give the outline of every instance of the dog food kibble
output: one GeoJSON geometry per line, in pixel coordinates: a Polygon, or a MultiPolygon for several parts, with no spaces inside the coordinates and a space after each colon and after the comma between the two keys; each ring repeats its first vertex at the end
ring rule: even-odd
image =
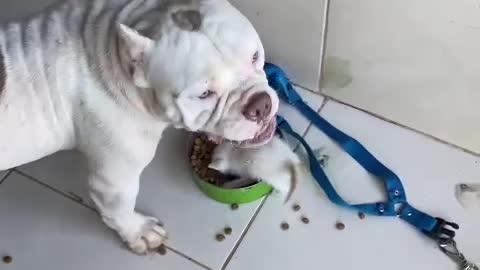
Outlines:
{"type": "Polygon", "coordinates": [[[213,152],[217,144],[209,140],[206,135],[201,135],[194,138],[189,160],[194,172],[198,177],[207,182],[214,185],[221,187],[226,183],[237,179],[237,177],[233,175],[225,175],[218,171],[212,169],[208,167],[211,162],[213,152]]]}
{"type": "Polygon", "coordinates": [[[309,218],[308,218],[304,216],[301,218],[301,221],[305,224],[309,224],[310,221],[309,218]]]}
{"type": "Polygon", "coordinates": [[[359,211],[358,216],[360,219],[364,219],[365,218],[365,214],[361,212],[360,213],[359,211]]]}
{"type": "Polygon", "coordinates": [[[158,248],[157,252],[161,255],[165,255],[167,252],[167,250],[165,246],[163,245],[162,245],[158,248]]]}
{"type": "Polygon", "coordinates": [[[225,240],[225,236],[222,234],[218,234],[215,236],[216,240],[220,242],[225,240]]]}
{"type": "Polygon", "coordinates": [[[294,204],[292,208],[295,212],[299,211],[301,208],[301,206],[297,204],[294,204]]]}
{"type": "Polygon", "coordinates": [[[4,255],[2,259],[5,264],[8,264],[12,262],[13,260],[14,259],[10,256],[8,255],[4,255]]]}
{"type": "Polygon", "coordinates": [[[337,222],[336,225],[335,225],[338,230],[344,230],[345,228],[345,224],[344,224],[341,222],[337,222]]]}
{"type": "Polygon", "coordinates": [[[232,232],[232,228],[231,227],[228,227],[224,228],[224,231],[225,235],[230,235],[232,232]]]}
{"type": "Polygon", "coordinates": [[[281,229],[285,231],[289,229],[289,227],[290,227],[288,223],[284,222],[282,223],[281,224],[281,229]]]}
{"type": "Polygon", "coordinates": [[[192,166],[194,171],[199,177],[212,184],[217,184],[220,182],[221,174],[214,174],[217,171],[207,168],[211,161],[211,156],[216,145],[212,142],[208,141],[206,136],[202,135],[194,139],[192,152],[190,154],[190,163],[192,166]]]}
{"type": "Polygon", "coordinates": [[[237,210],[239,207],[239,205],[235,203],[231,205],[231,209],[233,210],[237,210]]]}

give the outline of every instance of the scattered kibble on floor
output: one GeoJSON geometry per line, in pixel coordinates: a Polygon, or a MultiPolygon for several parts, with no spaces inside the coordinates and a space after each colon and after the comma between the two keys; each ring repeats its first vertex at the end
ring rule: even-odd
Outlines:
{"type": "Polygon", "coordinates": [[[282,223],[281,224],[281,229],[285,231],[289,229],[290,227],[288,223],[284,222],[282,223]]]}
{"type": "Polygon", "coordinates": [[[336,225],[335,225],[338,230],[344,230],[345,228],[345,224],[341,222],[337,222],[336,225]]]}
{"type": "Polygon", "coordinates": [[[224,227],[224,232],[226,235],[230,235],[232,232],[232,228],[230,227],[226,227],[225,229],[224,227]]]}
{"type": "Polygon", "coordinates": [[[302,207],[298,204],[294,204],[292,208],[295,212],[299,211],[301,208],[302,207]]]}
{"type": "Polygon", "coordinates": [[[220,242],[225,240],[225,236],[222,234],[217,234],[215,238],[216,238],[216,240],[220,242]]]}
{"type": "Polygon", "coordinates": [[[163,245],[162,245],[158,248],[157,252],[161,255],[165,255],[167,252],[167,250],[165,246],[163,245]]]}
{"type": "Polygon", "coordinates": [[[365,214],[361,212],[360,213],[359,211],[358,216],[360,219],[364,219],[365,218],[365,214]]]}
{"type": "Polygon", "coordinates": [[[237,210],[239,207],[239,205],[235,203],[233,204],[231,204],[231,209],[233,210],[237,210]]]}
{"type": "Polygon", "coordinates": [[[7,264],[12,263],[13,259],[11,256],[7,255],[5,255],[5,257],[4,255],[2,259],[3,261],[3,262],[7,264]]]}
{"type": "Polygon", "coordinates": [[[308,218],[304,216],[301,218],[301,221],[305,224],[309,224],[310,222],[309,218],[308,218]]]}

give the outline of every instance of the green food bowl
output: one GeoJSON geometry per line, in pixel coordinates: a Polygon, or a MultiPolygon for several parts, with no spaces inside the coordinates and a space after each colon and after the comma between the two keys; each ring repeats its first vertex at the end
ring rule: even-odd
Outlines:
{"type": "MultiPolygon", "coordinates": [[[[200,190],[206,195],[212,199],[227,204],[240,204],[252,202],[260,199],[272,191],[272,187],[268,184],[264,182],[259,182],[250,186],[241,188],[223,188],[208,182],[200,177],[193,169],[193,167],[191,167],[192,174],[195,181],[200,190]]],[[[194,140],[198,137],[198,133],[191,136],[191,137],[188,143],[188,154],[187,158],[189,159],[191,154],[194,140]]]]}

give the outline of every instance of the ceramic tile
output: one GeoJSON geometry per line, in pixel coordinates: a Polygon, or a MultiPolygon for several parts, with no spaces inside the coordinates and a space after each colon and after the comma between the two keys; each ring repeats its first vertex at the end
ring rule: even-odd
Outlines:
{"type": "Polygon", "coordinates": [[[420,1],[410,0],[398,2],[394,1],[370,0],[365,1],[346,0],[330,2],[328,30],[322,86],[324,92],[345,102],[403,124],[480,154],[480,126],[473,123],[480,123],[480,107],[478,107],[480,78],[477,74],[480,69],[480,62],[474,60],[480,55],[478,50],[480,25],[480,18],[478,14],[478,1],[464,0],[455,1],[439,0],[428,0],[420,1]],[[430,12],[434,5],[435,12],[430,12]]]}
{"type": "MultiPolygon", "coordinates": [[[[417,232],[404,222],[396,218],[366,216],[362,221],[355,212],[333,206],[312,179],[305,177],[292,201],[299,204],[303,208],[298,212],[291,211],[291,204],[284,205],[275,198],[269,198],[259,213],[227,268],[228,270],[247,269],[312,269],[316,268],[335,269],[340,265],[346,269],[385,269],[386,264],[391,269],[455,269],[455,265],[437,248],[433,242],[417,232]],[[289,231],[281,231],[279,223],[286,221],[291,225],[289,231]],[[310,224],[304,224],[299,220],[303,214],[310,219],[310,224]],[[345,230],[336,229],[337,221],[345,224],[345,230]]],[[[332,123],[360,141],[383,162],[397,173],[403,180],[410,202],[418,208],[437,216],[441,216],[457,222],[462,226],[457,236],[458,244],[467,257],[476,262],[480,262],[480,240],[478,233],[480,218],[477,212],[464,209],[455,199],[455,185],[460,182],[480,183],[480,160],[476,157],[358,111],[329,101],[322,111],[322,115],[332,123]]],[[[329,156],[325,170],[341,195],[352,202],[360,202],[377,200],[383,198],[380,187],[350,158],[313,126],[306,135],[306,139],[315,148],[323,148],[323,153],[329,156]]]]}
{"type": "Polygon", "coordinates": [[[105,227],[98,218],[95,212],[76,203],[18,174],[12,173],[0,187],[0,216],[4,217],[0,231],[0,256],[10,255],[13,259],[11,264],[0,266],[1,269],[15,270],[34,269],[79,269],[167,269],[186,270],[205,269],[170,251],[165,255],[153,254],[145,256],[134,255],[116,241],[112,232],[105,227]]]}
{"type": "Polygon", "coordinates": [[[287,72],[293,81],[307,88],[314,90],[318,90],[321,58],[322,37],[325,7],[326,0],[304,0],[299,2],[293,1],[255,0],[231,0],[230,2],[246,15],[253,24],[259,33],[265,48],[267,60],[282,66],[287,72]]]}
{"type": "MultiPolygon", "coordinates": [[[[243,206],[239,211],[233,212],[225,205],[217,203],[207,198],[199,192],[192,179],[190,170],[187,164],[186,153],[187,133],[173,129],[166,131],[161,141],[155,158],[142,175],[141,191],[138,200],[138,209],[161,219],[169,233],[169,245],[183,253],[198,260],[212,268],[219,268],[228,255],[258,206],[258,202],[243,206]],[[227,225],[231,226],[235,231],[226,241],[219,243],[214,240],[215,234],[227,225]]],[[[75,152],[62,152],[39,161],[20,167],[19,170],[61,191],[68,196],[81,200],[88,205],[93,206],[88,196],[86,185],[87,170],[84,158],[75,152]]],[[[295,111],[283,104],[279,113],[291,122],[295,129],[302,133],[306,130],[308,122],[295,111]]],[[[319,108],[322,102],[322,97],[300,89],[300,93],[312,107],[319,108]]]]}

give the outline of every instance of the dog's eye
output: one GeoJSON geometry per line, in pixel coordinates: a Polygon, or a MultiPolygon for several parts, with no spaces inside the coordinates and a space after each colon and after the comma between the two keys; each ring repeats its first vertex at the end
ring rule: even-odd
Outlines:
{"type": "Polygon", "coordinates": [[[206,90],[206,91],[202,93],[199,97],[201,99],[205,99],[210,97],[214,95],[215,93],[214,91],[210,90],[206,90]]]}
{"type": "Polygon", "coordinates": [[[257,50],[252,57],[252,63],[256,63],[258,60],[259,56],[259,52],[257,50]]]}

